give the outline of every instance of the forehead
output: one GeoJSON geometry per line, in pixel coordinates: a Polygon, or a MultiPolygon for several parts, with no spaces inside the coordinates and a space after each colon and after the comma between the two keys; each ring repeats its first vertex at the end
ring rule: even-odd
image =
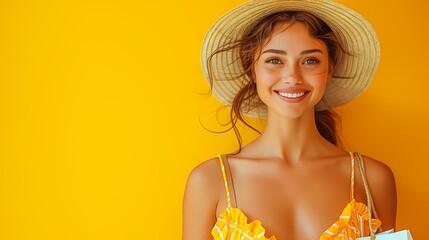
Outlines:
{"type": "Polygon", "coordinates": [[[271,34],[262,49],[272,48],[274,47],[284,49],[296,49],[319,48],[324,52],[328,51],[326,45],[323,41],[312,36],[310,34],[307,27],[304,23],[298,22],[289,23],[287,22],[282,22],[275,25],[271,34]]]}

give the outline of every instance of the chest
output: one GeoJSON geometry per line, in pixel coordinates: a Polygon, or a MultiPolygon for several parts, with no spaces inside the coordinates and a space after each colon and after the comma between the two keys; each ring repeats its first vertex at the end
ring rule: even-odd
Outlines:
{"type": "Polygon", "coordinates": [[[350,191],[350,171],[344,170],[340,168],[335,169],[323,168],[311,168],[300,171],[295,170],[281,169],[276,170],[259,168],[256,172],[251,169],[246,169],[249,171],[235,171],[233,174],[233,184],[231,187],[231,198],[233,207],[237,207],[245,213],[248,219],[248,223],[254,220],[260,220],[263,226],[266,230],[266,237],[274,235],[279,239],[318,239],[323,232],[336,222],[349,201],[350,191]]]}

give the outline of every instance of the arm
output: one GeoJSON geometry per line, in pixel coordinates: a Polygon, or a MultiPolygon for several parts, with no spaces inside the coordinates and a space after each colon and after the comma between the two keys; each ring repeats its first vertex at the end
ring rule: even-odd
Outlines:
{"type": "Polygon", "coordinates": [[[190,173],[186,186],[183,203],[183,223],[182,240],[196,240],[213,239],[211,236],[211,231],[216,221],[216,207],[219,200],[219,184],[222,184],[222,179],[220,165],[217,161],[217,159],[211,159],[199,165],[190,173]]]}
{"type": "Polygon", "coordinates": [[[396,187],[394,175],[390,168],[385,164],[375,160],[368,157],[364,157],[366,172],[376,210],[382,223],[382,229],[384,230],[395,229],[396,225],[397,197],[396,187]]]}

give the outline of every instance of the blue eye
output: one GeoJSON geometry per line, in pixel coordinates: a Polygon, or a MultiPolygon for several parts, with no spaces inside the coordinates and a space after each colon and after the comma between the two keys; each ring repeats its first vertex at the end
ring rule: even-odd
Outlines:
{"type": "Polygon", "coordinates": [[[320,61],[316,59],[312,58],[308,59],[307,59],[302,63],[305,64],[310,65],[319,63],[320,61]]]}

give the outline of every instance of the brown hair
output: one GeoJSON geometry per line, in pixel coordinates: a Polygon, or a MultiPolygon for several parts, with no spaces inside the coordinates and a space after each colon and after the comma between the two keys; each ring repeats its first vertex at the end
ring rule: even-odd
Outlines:
{"type": "MultiPolygon", "coordinates": [[[[255,83],[254,65],[259,57],[261,47],[268,43],[272,32],[276,24],[287,22],[292,24],[298,22],[305,24],[311,36],[324,42],[327,46],[331,70],[332,72],[336,62],[340,51],[344,52],[348,54],[346,50],[342,47],[331,28],[324,22],[310,13],[298,11],[285,11],[272,14],[264,18],[244,31],[242,38],[222,46],[209,56],[207,63],[211,85],[213,85],[211,66],[211,60],[216,54],[227,51],[238,51],[238,59],[234,60],[240,62],[243,70],[243,72],[234,77],[241,80],[242,87],[233,99],[230,114],[230,122],[231,126],[228,130],[234,129],[239,145],[238,153],[242,146],[242,140],[236,124],[239,120],[252,129],[258,132],[260,132],[248,123],[243,114],[244,113],[264,105],[258,96],[255,83]]],[[[315,119],[317,128],[320,134],[326,139],[337,146],[341,146],[336,124],[340,120],[337,114],[329,106],[328,110],[319,111],[315,110],[315,119]]]]}

